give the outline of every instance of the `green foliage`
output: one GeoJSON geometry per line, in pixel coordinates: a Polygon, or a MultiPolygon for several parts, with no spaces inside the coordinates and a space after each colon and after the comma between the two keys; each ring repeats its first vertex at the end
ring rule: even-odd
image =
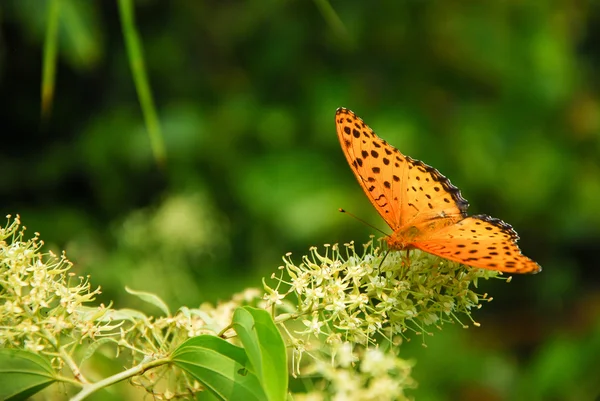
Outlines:
{"type": "Polygon", "coordinates": [[[288,389],[288,369],[285,344],[269,313],[263,310],[245,307],[237,309],[233,316],[233,326],[248,356],[251,367],[265,391],[266,399],[270,401],[285,400],[288,389]]]}
{"type": "Polygon", "coordinates": [[[201,335],[188,340],[176,349],[172,356],[173,363],[202,384],[208,390],[221,400],[243,399],[248,400],[261,400],[266,399],[265,393],[258,378],[254,372],[248,370],[249,361],[246,353],[243,348],[237,347],[217,337],[201,335]]]}
{"type": "Polygon", "coordinates": [[[45,358],[27,351],[15,349],[0,348],[0,399],[8,401],[13,401],[24,400],[45,388],[56,381],[54,370],[50,364],[45,358]]]}
{"type": "Polygon", "coordinates": [[[282,338],[270,315],[263,310],[245,307],[237,309],[233,316],[232,326],[235,330],[244,348],[239,348],[217,337],[211,336],[197,336],[185,342],[175,350],[172,358],[175,365],[183,369],[222,400],[242,399],[247,400],[267,400],[274,401],[286,399],[288,388],[288,379],[286,351],[282,338]]]}

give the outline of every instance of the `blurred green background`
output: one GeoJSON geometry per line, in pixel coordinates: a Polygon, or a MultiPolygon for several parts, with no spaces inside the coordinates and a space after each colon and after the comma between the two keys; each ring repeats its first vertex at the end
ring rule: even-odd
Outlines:
{"type": "Polygon", "coordinates": [[[0,5],[0,92],[2,131],[0,149],[0,212],[20,215],[32,234],[36,230],[53,250],[66,249],[79,274],[92,274],[92,282],[103,287],[103,302],[115,301],[115,307],[144,307],[124,292],[124,286],[157,293],[173,308],[224,299],[248,286],[261,287],[261,279],[277,269],[285,252],[292,251],[298,261],[310,246],[351,241],[366,242],[372,230],[336,211],[341,206],[388,231],[354,179],[340,148],[334,126],[335,108],[345,106],[359,114],[378,134],[405,153],[434,166],[453,181],[471,203],[470,214],[486,213],[511,223],[520,234],[522,251],[544,266],[539,275],[514,277],[510,285],[501,281],[480,283],[480,289],[496,299],[473,315],[482,328],[448,327],[427,340],[427,349],[418,337],[406,346],[406,356],[417,360],[413,375],[421,385],[411,393],[418,400],[599,400],[600,388],[600,3],[592,1],[425,1],[230,1],[136,0],[135,15],[166,150],[166,163],[160,168],[152,151],[129,65],[117,4],[113,1],[62,0],[58,28],[58,60],[51,115],[41,119],[40,87],[50,2],[41,0],[4,0],[0,5]]]}

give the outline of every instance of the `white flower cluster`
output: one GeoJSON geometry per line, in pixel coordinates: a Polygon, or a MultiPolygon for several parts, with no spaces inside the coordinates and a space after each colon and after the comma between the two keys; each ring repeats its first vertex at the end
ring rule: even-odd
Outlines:
{"type": "Polygon", "coordinates": [[[405,394],[405,390],[416,387],[416,383],[410,375],[414,363],[399,358],[392,352],[385,352],[378,348],[352,347],[346,342],[338,351],[331,363],[316,360],[310,363],[306,370],[310,376],[323,378],[314,380],[313,388],[310,392],[293,394],[296,401],[320,401],[324,400],[343,401],[377,401],[410,400],[405,394]]]}
{"type": "Polygon", "coordinates": [[[20,347],[34,352],[56,350],[60,346],[58,338],[63,334],[77,329],[81,334],[80,339],[96,336],[109,328],[95,321],[92,314],[83,312],[82,306],[93,300],[99,289],[92,290],[88,278],[81,277],[75,278],[69,271],[73,265],[66,258],[64,254],[58,257],[51,252],[43,253],[39,250],[44,243],[39,240],[37,232],[33,239],[24,240],[25,227],[21,228],[18,215],[11,221],[8,215],[9,221],[4,227],[0,228],[0,309],[0,346],[20,347]]]}
{"type": "Polygon", "coordinates": [[[480,307],[482,301],[490,301],[486,294],[480,294],[475,291],[478,279],[498,277],[500,273],[488,270],[469,268],[419,251],[381,253],[372,240],[364,246],[363,254],[358,254],[353,243],[344,245],[341,249],[337,245],[327,246],[323,255],[315,248],[311,248],[309,256],[304,256],[300,265],[294,264],[290,254],[286,255],[279,277],[273,276],[277,283],[273,288],[265,285],[267,293],[263,298],[268,304],[287,313],[278,317],[278,321],[291,319],[303,323],[293,330],[286,330],[294,351],[294,373],[299,373],[302,355],[315,348],[336,358],[340,350],[347,346],[355,350],[364,349],[365,356],[384,339],[391,347],[411,332],[421,336],[432,335],[430,327],[440,328],[445,323],[457,322],[466,327],[458,318],[462,313],[476,326],[470,314],[471,309],[480,307]],[[320,338],[325,338],[328,349],[324,350],[320,338]]]}

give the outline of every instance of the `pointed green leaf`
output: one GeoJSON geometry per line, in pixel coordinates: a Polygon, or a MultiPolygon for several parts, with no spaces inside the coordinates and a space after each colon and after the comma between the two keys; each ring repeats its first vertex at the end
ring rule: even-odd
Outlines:
{"type": "Polygon", "coordinates": [[[49,117],[53,99],[55,84],[57,59],[58,53],[58,31],[61,0],[52,0],[49,5],[46,32],[44,44],[43,71],[42,79],[41,104],[41,113],[43,117],[49,117]]]}
{"type": "Polygon", "coordinates": [[[130,294],[135,295],[143,301],[147,302],[161,309],[166,316],[171,316],[169,309],[165,302],[156,295],[148,292],[136,291],[126,287],[126,291],[130,294]]]}
{"type": "Polygon", "coordinates": [[[282,401],[286,399],[288,383],[287,353],[283,339],[270,314],[265,310],[249,307],[242,307],[235,310],[233,321],[233,327],[240,338],[253,369],[262,385],[269,401],[282,401]]]}
{"type": "Polygon", "coordinates": [[[112,343],[118,346],[118,341],[113,338],[107,337],[103,337],[105,338],[100,338],[90,343],[85,350],[85,352],[81,359],[80,364],[81,364],[88,359],[92,357],[97,350],[103,345],[108,343],[112,343]]]}
{"type": "Polygon", "coordinates": [[[20,400],[24,400],[51,384],[55,381],[54,372],[53,368],[47,360],[41,356],[25,350],[2,348],[0,351],[0,400],[8,400],[13,401],[20,400]]]}
{"type": "Polygon", "coordinates": [[[134,322],[147,320],[148,318],[146,315],[139,311],[133,309],[123,308],[124,309],[110,310],[99,320],[105,322],[109,322],[121,320],[128,320],[134,322]]]}
{"type": "Polygon", "coordinates": [[[69,1],[62,0],[61,17],[60,15],[63,41],[62,46],[68,58],[75,67],[89,69],[97,65],[101,59],[104,51],[103,46],[103,37],[100,25],[101,20],[98,16],[98,7],[91,2],[69,1]]]}
{"type": "Polygon", "coordinates": [[[231,400],[235,399],[246,400],[262,400],[266,398],[257,377],[247,370],[248,359],[244,350],[225,341],[215,336],[202,335],[188,340],[179,346],[174,352],[172,358],[174,364],[196,379],[216,397],[222,400],[231,400]]]}
{"type": "Polygon", "coordinates": [[[119,0],[118,2],[123,34],[130,65],[142,112],[150,140],[150,144],[157,162],[160,165],[164,164],[166,157],[164,142],[161,125],[157,113],[147,74],[141,39],[135,22],[135,9],[133,0],[119,0]]]}

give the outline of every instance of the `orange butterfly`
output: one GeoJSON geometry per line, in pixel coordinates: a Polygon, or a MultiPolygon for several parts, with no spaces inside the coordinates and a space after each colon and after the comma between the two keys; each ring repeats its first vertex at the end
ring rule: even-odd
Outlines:
{"type": "Polygon", "coordinates": [[[336,127],[341,146],[356,177],[371,202],[394,232],[386,239],[390,250],[405,250],[417,248],[440,257],[475,267],[514,273],[537,273],[542,269],[537,263],[522,254],[516,243],[519,237],[510,225],[498,219],[484,215],[467,216],[468,203],[453,184],[436,169],[404,155],[398,150],[380,138],[354,112],[340,107],[336,113],[336,127]]]}

